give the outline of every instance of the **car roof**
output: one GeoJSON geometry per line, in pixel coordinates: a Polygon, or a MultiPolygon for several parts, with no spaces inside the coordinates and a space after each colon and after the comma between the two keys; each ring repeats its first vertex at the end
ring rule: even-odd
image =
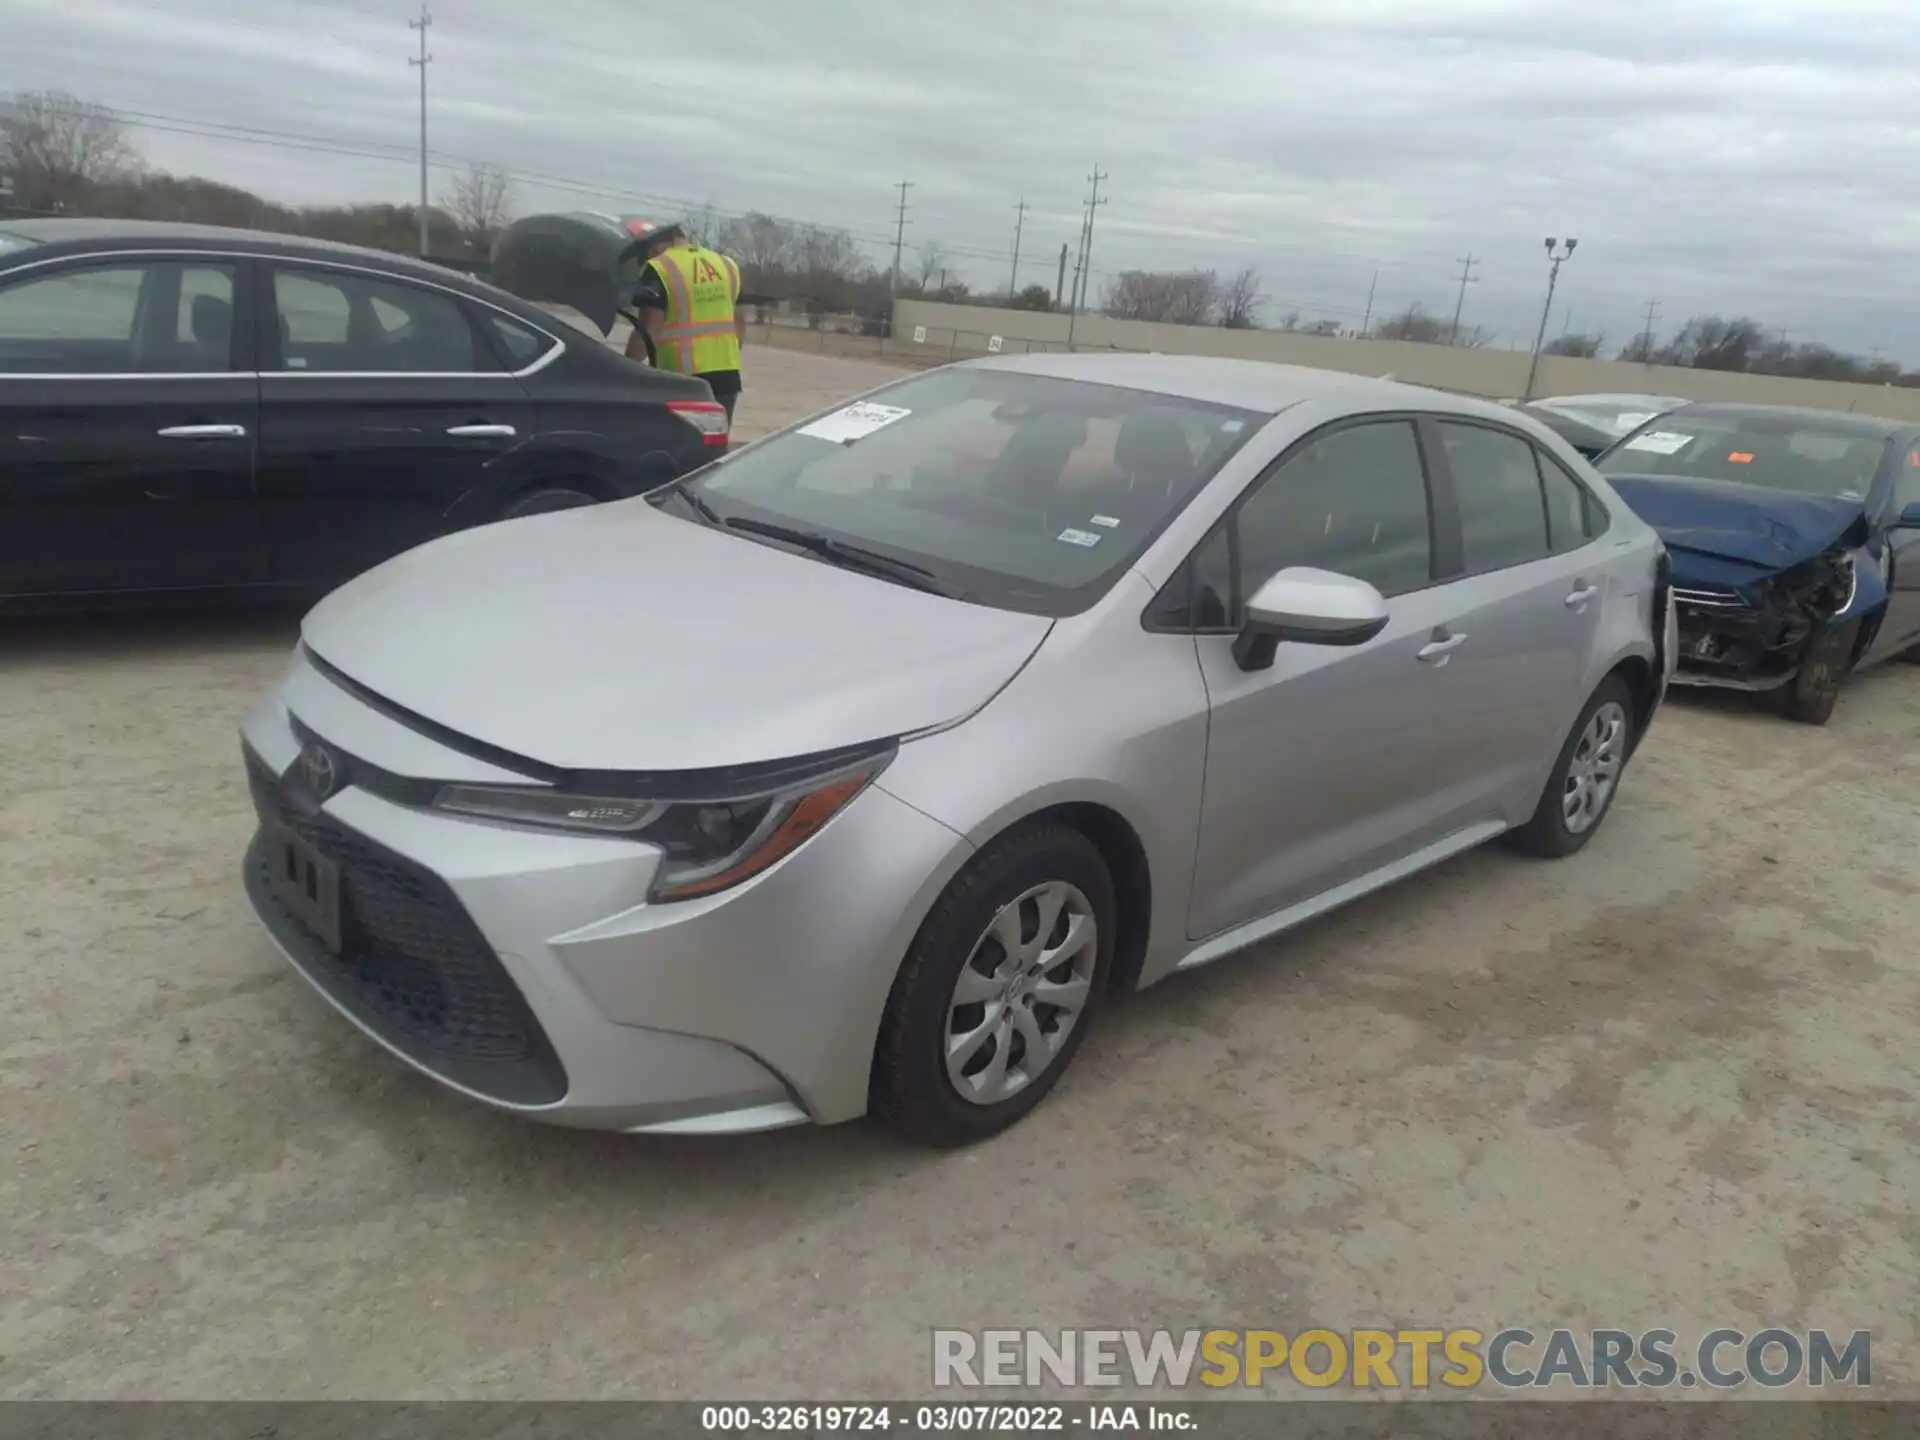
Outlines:
{"type": "Polygon", "coordinates": [[[1207,356],[1149,353],[1037,352],[962,362],[969,368],[996,369],[1134,389],[1174,398],[1226,405],[1271,415],[1303,402],[1316,401],[1357,410],[1435,409],[1506,421],[1514,412],[1491,401],[1452,392],[1363,375],[1271,362],[1207,356]]]}
{"type": "MultiPolygon", "coordinates": [[[[1724,416],[1729,418],[1778,416],[1796,418],[1828,429],[1854,433],[1866,437],[1887,438],[1915,429],[1913,422],[1851,412],[1816,408],[1732,402],[1691,402],[1684,407],[1684,415],[1724,416]]],[[[1662,418],[1673,419],[1671,414],[1662,418]]]]}
{"type": "Polygon", "coordinates": [[[446,286],[455,286],[495,304],[510,300],[512,309],[531,315],[540,313],[510,293],[456,270],[402,254],[318,238],[222,226],[123,219],[61,217],[0,222],[0,233],[34,241],[47,248],[9,253],[7,259],[41,262],[65,252],[180,246],[366,264],[446,286]]]}
{"type": "Polygon", "coordinates": [[[1641,393],[1610,393],[1579,393],[1544,397],[1525,403],[1548,406],[1641,406],[1649,402],[1657,404],[1677,406],[1686,403],[1685,398],[1641,393]]]}

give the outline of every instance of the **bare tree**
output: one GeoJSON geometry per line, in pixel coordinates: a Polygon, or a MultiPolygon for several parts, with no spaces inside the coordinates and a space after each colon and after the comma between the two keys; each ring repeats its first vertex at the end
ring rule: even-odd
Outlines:
{"type": "Polygon", "coordinates": [[[59,91],[17,94],[0,101],[0,171],[10,171],[17,203],[31,210],[61,211],[84,204],[92,188],[138,171],[140,158],[122,123],[111,111],[59,91]]]}
{"type": "Polygon", "coordinates": [[[1543,347],[1543,355],[1578,358],[1598,358],[1605,339],[1601,334],[1569,333],[1558,337],[1543,347]]]}
{"type": "MultiPolygon", "coordinates": [[[[1217,302],[1217,323],[1224,329],[1258,329],[1260,312],[1265,302],[1260,273],[1249,266],[1230,279],[1220,291],[1217,302]]],[[[1292,319],[1298,322],[1297,314],[1292,319]]]]}
{"type": "Polygon", "coordinates": [[[1481,348],[1490,338],[1483,327],[1462,328],[1456,334],[1449,323],[1426,314],[1420,303],[1416,302],[1403,312],[1386,318],[1374,327],[1371,338],[1408,341],[1439,345],[1452,345],[1463,348],[1481,348]]]}
{"type": "Polygon", "coordinates": [[[1191,325],[1210,324],[1219,308],[1221,290],[1216,271],[1154,272],[1133,270],[1123,272],[1109,284],[1103,302],[1104,313],[1113,318],[1191,325]]]}
{"type": "Polygon", "coordinates": [[[727,228],[715,202],[710,199],[686,215],[682,223],[687,236],[700,245],[724,249],[723,237],[727,228]]]}
{"type": "Polygon", "coordinates": [[[453,217],[464,238],[475,248],[482,251],[489,250],[494,239],[513,219],[515,200],[512,178],[505,170],[495,165],[475,163],[452,181],[442,205],[453,217]]]}
{"type": "Polygon", "coordinates": [[[917,253],[918,272],[917,285],[923,291],[932,288],[935,276],[945,267],[946,259],[942,243],[937,240],[930,240],[919,247],[917,253]]]}

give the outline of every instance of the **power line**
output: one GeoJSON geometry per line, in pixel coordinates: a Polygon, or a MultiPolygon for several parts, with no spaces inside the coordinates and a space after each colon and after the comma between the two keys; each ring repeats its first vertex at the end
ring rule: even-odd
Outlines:
{"type": "Polygon", "coordinates": [[[1012,264],[1008,291],[1009,299],[1017,293],[1017,279],[1021,241],[1024,224],[1024,217],[1027,208],[1024,197],[1018,202],[1016,228],[1013,246],[1012,264]]]}
{"type": "Polygon", "coordinates": [[[1085,292],[1091,266],[1092,243],[1096,213],[1099,206],[1108,202],[1099,195],[1099,185],[1108,177],[1096,164],[1089,178],[1091,188],[1089,197],[1084,206],[1085,211],[1078,255],[1075,268],[1074,298],[1069,310],[1068,349],[1072,349],[1078,314],[1085,303],[1085,292]]]}
{"type": "Polygon", "coordinates": [[[908,205],[907,194],[912,187],[912,182],[903,180],[898,186],[900,193],[898,210],[890,293],[897,296],[900,288],[902,250],[908,205]]]}
{"type": "Polygon", "coordinates": [[[417,58],[409,58],[408,66],[418,68],[420,75],[420,136],[419,155],[420,177],[419,227],[419,253],[424,259],[429,253],[429,219],[427,101],[427,68],[433,58],[427,49],[427,32],[433,22],[427,7],[423,2],[418,20],[408,20],[409,28],[419,32],[419,54],[417,58]]]}
{"type": "Polygon", "coordinates": [[[1477,259],[1470,253],[1461,260],[1462,270],[1459,279],[1459,290],[1448,341],[1450,346],[1457,342],[1467,285],[1477,282],[1477,277],[1473,274],[1477,259]]]}

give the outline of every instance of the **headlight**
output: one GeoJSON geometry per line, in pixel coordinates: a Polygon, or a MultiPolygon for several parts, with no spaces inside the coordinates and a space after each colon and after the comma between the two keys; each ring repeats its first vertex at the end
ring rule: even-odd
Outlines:
{"type": "Polygon", "coordinates": [[[573,833],[634,838],[665,852],[647,897],[656,903],[716,894],[752,878],[801,846],[864,790],[892,756],[892,749],[826,770],[789,767],[777,783],[757,786],[743,779],[705,799],[663,795],[619,796],[514,786],[450,785],[439,791],[434,807],[448,812],[573,833]]]}

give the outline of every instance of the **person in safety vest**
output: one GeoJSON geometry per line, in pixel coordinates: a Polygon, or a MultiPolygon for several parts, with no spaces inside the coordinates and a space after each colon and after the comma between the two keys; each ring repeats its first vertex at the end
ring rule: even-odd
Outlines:
{"type": "Polygon", "coordinates": [[[645,354],[656,368],[694,375],[706,381],[731,420],[741,388],[741,348],[746,323],[736,310],[741,290],[741,272],[735,260],[691,241],[678,223],[646,228],[642,233],[645,260],[633,299],[642,321],[628,341],[626,354],[636,359],[645,354]]]}

